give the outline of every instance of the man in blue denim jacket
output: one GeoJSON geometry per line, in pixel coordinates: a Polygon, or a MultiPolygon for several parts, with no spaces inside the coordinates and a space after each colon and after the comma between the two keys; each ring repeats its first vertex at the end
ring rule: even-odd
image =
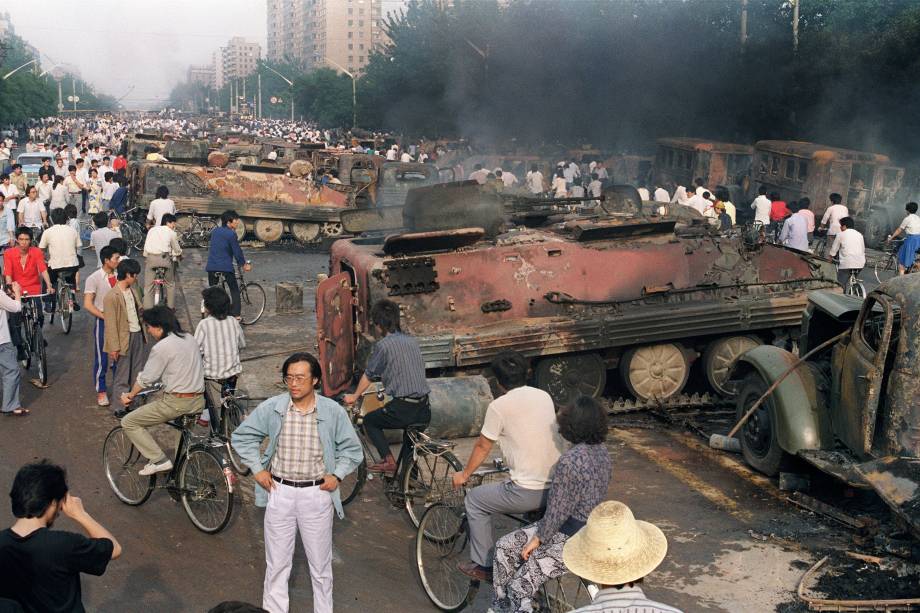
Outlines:
{"type": "Polygon", "coordinates": [[[333,609],[332,544],[333,511],[344,518],[338,486],[342,479],[355,470],[363,459],[363,449],[346,411],[334,401],[315,393],[321,378],[320,364],[310,353],[294,353],[282,365],[283,380],[290,391],[262,402],[232,434],[232,444],[244,463],[251,468],[256,482],[256,506],[266,507],[264,522],[266,566],[262,606],[271,613],[287,613],[289,606],[289,580],[297,532],[301,534],[310,569],[315,613],[331,613],[333,609]],[[264,452],[260,452],[260,446],[267,437],[268,444],[264,452]]]}

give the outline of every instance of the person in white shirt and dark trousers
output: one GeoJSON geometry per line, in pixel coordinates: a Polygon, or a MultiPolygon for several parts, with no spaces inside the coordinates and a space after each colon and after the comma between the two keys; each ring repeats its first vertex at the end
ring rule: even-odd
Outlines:
{"type": "Polygon", "coordinates": [[[154,290],[156,273],[155,268],[167,268],[164,279],[167,305],[172,308],[174,304],[175,282],[175,268],[173,261],[181,255],[182,251],[178,241],[178,237],[174,229],[177,221],[175,215],[167,213],[161,217],[162,224],[152,228],[148,231],[144,246],[145,265],[144,270],[144,309],[154,307],[154,290]]]}
{"type": "Polygon", "coordinates": [[[920,250],[920,216],[917,215],[918,205],[916,202],[908,202],[905,208],[907,215],[894,233],[888,237],[889,241],[896,238],[903,233],[905,234],[905,239],[898,252],[898,274],[903,275],[912,267],[917,256],[917,251],[920,250]]]}
{"type": "Polygon", "coordinates": [[[0,290],[0,379],[2,379],[2,388],[3,400],[1,409],[4,416],[28,416],[28,411],[22,408],[19,397],[21,377],[19,362],[17,360],[17,351],[11,340],[8,319],[8,313],[17,313],[21,311],[21,288],[17,282],[12,282],[8,287],[12,293],[12,297],[0,290]]]}
{"type": "Polygon", "coordinates": [[[845,288],[848,284],[851,272],[855,271],[857,279],[866,262],[864,238],[862,234],[854,229],[855,221],[850,217],[844,217],[839,220],[840,231],[836,236],[829,253],[831,258],[839,255],[837,278],[839,283],[845,288]]]}

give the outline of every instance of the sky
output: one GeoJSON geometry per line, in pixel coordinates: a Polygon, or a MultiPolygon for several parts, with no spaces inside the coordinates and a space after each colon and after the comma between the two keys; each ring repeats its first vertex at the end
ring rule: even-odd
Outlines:
{"type": "Polygon", "coordinates": [[[99,91],[119,98],[127,94],[121,103],[130,108],[152,108],[157,100],[167,98],[173,86],[184,79],[189,64],[210,64],[213,52],[235,35],[261,43],[264,52],[266,33],[265,0],[0,0],[0,12],[8,11],[16,33],[41,51],[43,68],[66,62],[76,66],[84,79],[99,91]]]}
{"type": "MultiPolygon", "coordinates": [[[[0,0],[0,12],[8,11],[17,34],[42,51],[42,68],[49,68],[56,63],[73,63],[81,72],[81,76],[98,91],[117,97],[129,109],[158,107],[157,102],[165,101],[174,85],[185,80],[189,64],[211,64],[213,52],[235,35],[261,44],[264,56],[266,40],[266,0],[0,0]]],[[[400,7],[406,0],[383,0],[383,13],[400,7]]]]}

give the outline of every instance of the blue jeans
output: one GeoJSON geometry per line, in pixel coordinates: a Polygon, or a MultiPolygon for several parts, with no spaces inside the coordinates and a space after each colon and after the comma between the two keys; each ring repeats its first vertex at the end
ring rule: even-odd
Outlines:
{"type": "Polygon", "coordinates": [[[21,407],[20,400],[20,384],[21,380],[20,367],[17,358],[17,351],[11,342],[0,344],[0,380],[2,380],[2,412],[7,413],[21,407]]]}

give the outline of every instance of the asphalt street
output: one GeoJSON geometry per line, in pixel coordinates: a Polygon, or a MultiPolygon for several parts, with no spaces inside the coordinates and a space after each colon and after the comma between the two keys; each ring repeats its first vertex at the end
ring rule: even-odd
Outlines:
{"type": "MultiPolygon", "coordinates": [[[[103,438],[116,423],[109,410],[97,407],[91,381],[90,318],[80,312],[69,335],[49,326],[50,387],[36,390],[23,372],[23,404],[33,410],[30,418],[3,418],[0,428],[4,462],[0,468],[0,491],[8,491],[14,473],[21,464],[46,457],[67,467],[72,492],[82,498],[87,509],[121,541],[125,552],[102,577],[84,577],[84,600],[89,611],[202,612],[226,599],[260,603],[263,571],[262,513],[252,505],[251,479],[240,481],[234,517],[225,531],[212,537],[195,530],[178,503],[159,490],[140,508],[120,504],[105,481],[101,460],[103,438]]],[[[693,436],[651,420],[613,419],[608,444],[615,463],[608,497],[626,502],[638,517],[658,524],[670,539],[666,562],[646,580],[646,592],[686,611],[772,611],[791,602],[802,571],[828,549],[848,546],[851,534],[789,504],[773,483],[748,471],[737,458],[711,451],[693,436]]],[[[335,602],[338,611],[433,611],[415,576],[412,548],[415,534],[403,511],[387,505],[379,481],[372,481],[346,511],[347,519],[335,523],[334,544],[335,602]]],[[[313,301],[316,274],[325,271],[329,255],[282,249],[249,249],[255,268],[248,278],[263,284],[270,300],[264,320],[246,330],[249,344],[244,353],[244,388],[256,399],[278,393],[278,367],[288,351],[313,347],[315,336],[313,301]],[[304,314],[274,314],[274,285],[282,280],[304,284],[304,314]]],[[[180,314],[197,324],[197,291],[205,284],[201,254],[192,250],[182,264],[182,287],[190,308],[180,314]]],[[[292,611],[311,611],[309,576],[303,551],[297,550],[291,583],[292,611]]],[[[471,610],[485,611],[489,590],[484,589],[471,610]]],[[[464,461],[471,448],[471,440],[461,440],[456,454],[464,461]]],[[[9,525],[13,519],[7,506],[0,506],[0,524],[9,525]]],[[[75,524],[62,517],[55,528],[75,530],[75,524]]]]}

